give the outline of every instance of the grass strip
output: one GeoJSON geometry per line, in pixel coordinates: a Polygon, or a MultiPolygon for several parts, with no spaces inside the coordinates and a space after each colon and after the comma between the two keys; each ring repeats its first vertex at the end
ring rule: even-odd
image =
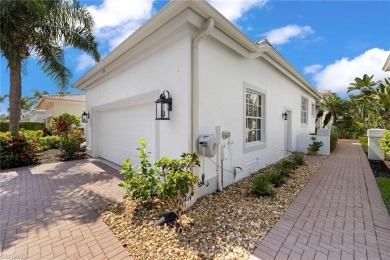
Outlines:
{"type": "Polygon", "coordinates": [[[362,145],[363,149],[365,152],[366,153],[368,153],[368,137],[359,137],[359,139],[362,145]]]}
{"type": "Polygon", "coordinates": [[[378,185],[380,189],[381,194],[385,204],[390,214],[390,178],[382,177],[377,177],[376,180],[378,185]]]}

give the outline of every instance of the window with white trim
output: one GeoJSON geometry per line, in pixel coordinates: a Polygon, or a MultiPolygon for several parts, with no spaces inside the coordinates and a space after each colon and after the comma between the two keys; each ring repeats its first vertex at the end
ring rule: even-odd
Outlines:
{"type": "Polygon", "coordinates": [[[315,117],[316,111],[316,107],[314,103],[311,103],[311,116],[314,117],[315,117]]]}
{"type": "Polygon", "coordinates": [[[246,92],[246,116],[245,121],[246,133],[246,143],[249,144],[258,142],[262,142],[262,131],[263,131],[262,127],[264,118],[263,117],[263,95],[257,92],[247,89],[246,92]]]}
{"type": "Polygon", "coordinates": [[[308,122],[308,99],[304,97],[302,97],[301,106],[301,124],[307,124],[308,122]]]}

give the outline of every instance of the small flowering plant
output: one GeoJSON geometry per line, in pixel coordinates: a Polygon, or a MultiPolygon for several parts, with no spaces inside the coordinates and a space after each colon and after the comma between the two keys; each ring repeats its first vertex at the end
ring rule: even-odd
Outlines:
{"type": "Polygon", "coordinates": [[[0,133],[0,168],[4,169],[16,167],[26,166],[34,164],[37,162],[36,155],[38,144],[38,140],[27,140],[23,133],[18,136],[14,137],[9,133],[0,133]]]}

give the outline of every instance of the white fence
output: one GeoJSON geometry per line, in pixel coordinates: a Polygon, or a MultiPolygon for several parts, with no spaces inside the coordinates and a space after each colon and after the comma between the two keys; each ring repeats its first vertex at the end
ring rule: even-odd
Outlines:
{"type": "Polygon", "coordinates": [[[317,135],[302,134],[297,136],[297,151],[305,153],[307,153],[309,145],[313,143],[313,140],[310,139],[315,136],[316,140],[317,141],[322,141],[323,145],[320,149],[318,153],[318,154],[323,155],[330,155],[330,129],[318,129],[317,131],[317,135]]]}

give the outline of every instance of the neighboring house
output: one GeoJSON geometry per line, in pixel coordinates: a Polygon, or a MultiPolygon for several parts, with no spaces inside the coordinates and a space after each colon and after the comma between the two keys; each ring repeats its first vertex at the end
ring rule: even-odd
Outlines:
{"type": "Polygon", "coordinates": [[[38,109],[36,109],[32,111],[29,117],[29,121],[32,122],[44,122],[46,117],[45,118],[46,112],[46,110],[38,109]]]}
{"type": "Polygon", "coordinates": [[[389,55],[382,69],[384,70],[382,71],[390,71],[390,55],[389,55]]]}
{"type": "Polygon", "coordinates": [[[228,185],[262,168],[283,158],[296,148],[297,134],[315,132],[315,103],[322,96],[265,40],[255,44],[206,1],[172,1],[109,54],[72,86],[87,91],[87,109],[91,117],[86,127],[87,153],[96,158],[102,158],[119,166],[128,157],[134,163],[138,163],[137,140],[144,137],[150,144],[148,149],[152,163],[162,156],[179,157],[182,152],[198,152],[198,139],[200,135],[214,134],[219,144],[217,155],[212,158],[201,159],[202,165],[197,171],[199,178],[204,173],[209,186],[202,186],[195,194],[195,198],[216,191],[223,173],[223,186],[228,185]],[[173,105],[169,120],[156,120],[156,101],[164,90],[169,90],[173,105]],[[230,131],[230,137],[226,139],[220,138],[222,130],[230,131]],[[282,117],[286,112],[287,120],[282,117]]]}
{"type": "Polygon", "coordinates": [[[43,95],[41,99],[37,103],[35,111],[45,110],[44,119],[48,127],[53,117],[61,114],[66,113],[78,116],[81,116],[85,110],[86,106],[86,98],[85,94],[56,94],[52,95],[43,95]]]}

